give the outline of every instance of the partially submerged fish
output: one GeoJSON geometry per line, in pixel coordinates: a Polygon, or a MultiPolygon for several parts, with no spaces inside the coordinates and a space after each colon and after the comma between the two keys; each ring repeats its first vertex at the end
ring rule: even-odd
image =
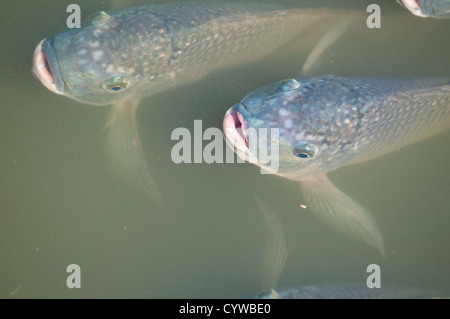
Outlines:
{"type": "Polygon", "coordinates": [[[396,0],[398,3],[407,9],[412,13],[417,16],[422,17],[445,18],[450,18],[450,0],[396,0]]]}
{"type": "Polygon", "coordinates": [[[141,98],[203,77],[217,69],[253,61],[270,53],[299,34],[306,33],[316,23],[321,25],[337,12],[324,9],[283,9],[278,5],[258,3],[211,3],[175,3],[128,8],[107,13],[101,12],[91,15],[81,29],[71,29],[58,34],[52,38],[42,40],[35,50],[33,71],[43,85],[53,92],[87,104],[102,105],[114,104],[107,126],[110,156],[114,166],[114,170],[156,198],[160,195],[147,169],[136,126],[135,113],[141,98]]]}
{"type": "Polygon", "coordinates": [[[290,78],[262,88],[251,93],[240,102],[228,110],[225,116],[223,125],[227,141],[235,150],[240,157],[256,164],[280,176],[301,182],[301,187],[308,201],[307,206],[325,222],[342,232],[363,240],[385,254],[383,238],[370,213],[363,207],[341,191],[329,181],[326,174],[340,167],[366,161],[385,154],[443,131],[450,127],[450,78],[348,78],[328,76],[290,78]],[[269,136],[265,144],[250,140],[255,136],[249,133],[255,131],[258,138],[258,130],[265,129],[269,131],[274,128],[279,130],[279,136],[269,136]],[[277,153],[278,167],[274,172],[270,163],[261,160],[261,153],[277,153]]]}
{"type": "Polygon", "coordinates": [[[386,284],[382,283],[380,288],[368,288],[365,283],[352,282],[344,283],[331,283],[307,286],[277,288],[249,297],[256,299],[422,299],[439,298],[446,297],[441,293],[436,291],[394,284],[386,284]]]}

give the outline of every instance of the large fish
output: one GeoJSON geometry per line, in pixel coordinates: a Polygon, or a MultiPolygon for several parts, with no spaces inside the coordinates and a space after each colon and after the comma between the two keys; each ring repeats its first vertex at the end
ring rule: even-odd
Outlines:
{"type": "Polygon", "coordinates": [[[200,79],[215,70],[256,60],[270,53],[296,36],[308,33],[315,24],[320,25],[341,14],[325,9],[283,9],[278,5],[259,3],[177,3],[144,6],[94,14],[89,17],[81,29],[71,29],[58,34],[52,38],[42,40],[35,50],[33,71],[43,85],[56,94],[61,94],[80,102],[96,105],[114,105],[107,125],[110,157],[117,172],[156,198],[160,195],[146,167],[136,125],[135,114],[139,99],[176,86],[200,79]]]}
{"type": "Polygon", "coordinates": [[[444,18],[450,18],[450,0],[396,0],[398,3],[407,9],[412,13],[417,16],[421,17],[444,18]]]}
{"type": "Polygon", "coordinates": [[[239,156],[285,178],[301,182],[302,189],[308,201],[306,204],[324,221],[340,231],[358,238],[375,247],[384,255],[385,253],[382,235],[368,211],[332,184],[325,174],[345,165],[363,162],[385,154],[443,131],[450,127],[450,78],[346,78],[330,76],[291,78],[262,88],[251,93],[240,102],[228,110],[224,119],[224,129],[227,141],[235,150],[239,156]],[[258,132],[262,129],[270,130],[275,128],[279,130],[279,137],[273,135],[264,143],[257,143],[250,140],[252,136],[264,138],[249,132],[258,132]],[[268,160],[261,160],[260,155],[268,152],[277,154],[278,166],[276,171],[268,160]]]}

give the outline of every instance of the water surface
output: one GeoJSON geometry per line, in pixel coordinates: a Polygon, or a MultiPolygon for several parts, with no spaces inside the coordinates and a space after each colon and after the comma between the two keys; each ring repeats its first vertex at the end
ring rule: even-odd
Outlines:
{"type": "MultiPolygon", "coordinates": [[[[200,81],[146,98],[138,112],[138,124],[147,162],[163,196],[163,204],[159,207],[115,177],[108,168],[103,127],[109,108],[85,105],[54,94],[42,86],[31,74],[32,52],[42,38],[52,36],[65,28],[66,6],[74,1],[46,1],[4,0],[1,9],[0,84],[1,108],[0,127],[0,297],[37,298],[105,297],[138,298],[237,298],[253,294],[261,289],[262,262],[265,251],[266,226],[254,198],[254,194],[266,200],[276,212],[285,229],[288,245],[294,244],[278,286],[295,286],[331,282],[364,281],[367,265],[374,263],[381,265],[382,281],[440,290],[450,290],[449,213],[449,150],[450,132],[445,133],[366,163],[343,168],[330,174],[332,182],[371,211],[384,235],[388,256],[384,260],[373,248],[331,230],[307,210],[299,207],[304,201],[297,184],[275,176],[261,175],[257,167],[250,164],[173,164],[169,154],[175,142],[170,140],[171,132],[178,127],[193,129],[194,119],[201,119],[204,127],[221,127],[225,111],[252,90],[280,79],[297,76],[311,46],[318,40],[312,36],[303,43],[291,44],[264,59],[242,67],[219,71],[200,81]],[[82,289],[66,288],[66,266],[73,263],[80,265],[82,289]]],[[[450,21],[417,18],[392,1],[381,1],[382,19],[381,30],[368,30],[362,19],[327,51],[312,73],[345,76],[449,76],[450,21]]],[[[320,5],[358,9],[364,12],[367,5],[376,1],[329,1],[319,1],[320,5]]],[[[111,8],[111,1],[79,1],[83,15],[111,8]]],[[[130,1],[119,2],[121,6],[168,1],[130,1]]]]}

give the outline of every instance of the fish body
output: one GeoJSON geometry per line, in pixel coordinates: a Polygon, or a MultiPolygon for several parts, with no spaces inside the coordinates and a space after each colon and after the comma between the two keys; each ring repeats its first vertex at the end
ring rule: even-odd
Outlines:
{"type": "Polygon", "coordinates": [[[311,209],[323,220],[343,232],[351,234],[376,247],[384,254],[383,239],[372,218],[366,209],[342,192],[328,180],[326,174],[343,166],[366,161],[380,156],[443,131],[450,127],[450,78],[348,78],[329,76],[318,77],[302,77],[284,80],[257,90],[251,93],[240,102],[229,109],[224,118],[224,128],[228,143],[232,144],[240,157],[249,160],[264,168],[266,164],[260,161],[258,154],[250,149],[247,132],[251,129],[279,129],[279,137],[271,137],[272,143],[262,144],[268,148],[268,152],[277,152],[279,164],[275,173],[283,177],[301,182],[302,189],[309,201],[311,209]]]}
{"type": "Polygon", "coordinates": [[[421,17],[444,18],[450,18],[450,0],[396,0],[398,3],[407,9],[412,13],[417,16],[421,17]]]}
{"type": "Polygon", "coordinates": [[[52,38],[41,41],[35,52],[34,72],[43,83],[54,92],[88,104],[105,105],[129,99],[141,98],[186,82],[198,79],[217,69],[255,60],[268,54],[300,32],[327,16],[326,9],[280,9],[279,5],[255,3],[251,4],[235,3],[170,3],[172,4],[151,5],[93,14],[81,29],[71,29],[60,33],[52,38]]]}
{"type": "Polygon", "coordinates": [[[444,297],[442,293],[431,290],[412,287],[394,284],[381,284],[381,288],[368,288],[365,283],[344,282],[342,283],[332,283],[306,286],[279,288],[260,293],[250,297],[254,299],[420,299],[439,298],[444,297]]]}
{"type": "Polygon", "coordinates": [[[428,79],[388,78],[347,78],[328,76],[320,77],[303,77],[285,80],[254,91],[227,112],[233,117],[239,114],[243,120],[242,126],[244,130],[250,128],[280,128],[279,147],[280,166],[277,174],[287,178],[300,181],[311,176],[330,172],[342,166],[364,161],[383,155],[406,145],[435,134],[450,127],[450,78],[428,79]],[[294,149],[301,150],[303,144],[304,148],[315,146],[318,150],[309,158],[303,158],[293,155],[294,149]]]}
{"type": "Polygon", "coordinates": [[[98,12],[88,17],[82,28],[66,30],[51,38],[42,40],[35,49],[33,63],[33,72],[43,85],[53,92],[86,104],[97,105],[114,104],[106,126],[108,137],[108,151],[113,171],[155,200],[160,202],[160,194],[147,168],[136,124],[136,111],[141,98],[199,79],[218,69],[254,61],[267,55],[297,36],[310,35],[312,28],[333,21],[332,17],[342,17],[342,12],[324,9],[287,9],[274,4],[252,3],[210,3],[175,3],[128,8],[109,12],[98,12]]]}

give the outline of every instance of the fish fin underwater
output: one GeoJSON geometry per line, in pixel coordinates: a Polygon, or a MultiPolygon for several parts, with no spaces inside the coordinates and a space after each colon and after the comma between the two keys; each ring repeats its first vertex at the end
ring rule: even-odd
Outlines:
{"type": "Polygon", "coordinates": [[[300,75],[303,76],[310,74],[311,70],[317,63],[319,59],[326,50],[334,43],[341,38],[352,24],[357,20],[355,16],[350,16],[340,21],[327,32],[313,48],[308,56],[305,61],[301,70],[300,75]]]}
{"type": "Polygon", "coordinates": [[[140,103],[140,99],[133,99],[114,104],[110,112],[109,118],[105,126],[107,137],[107,150],[111,164],[111,168],[114,173],[124,181],[147,194],[149,198],[159,204],[161,203],[161,196],[159,191],[148,170],[136,123],[136,111],[140,103]]]}
{"type": "Polygon", "coordinates": [[[281,224],[277,217],[275,212],[269,205],[265,203],[255,194],[255,200],[259,209],[259,212],[263,215],[266,227],[268,231],[267,242],[267,248],[263,262],[263,268],[262,291],[270,290],[278,286],[279,280],[284,269],[289,252],[287,248],[285,233],[281,224]]]}
{"type": "MultiPolygon", "coordinates": [[[[258,196],[254,195],[258,210],[263,216],[265,226],[267,233],[266,242],[266,248],[263,261],[262,288],[258,293],[245,297],[245,299],[438,299],[443,298],[448,299],[448,293],[433,290],[425,288],[421,288],[392,283],[382,283],[380,288],[370,288],[366,282],[334,282],[311,285],[306,285],[286,287],[279,287],[278,284],[292,246],[288,249],[286,242],[286,234],[275,210],[258,196]]],[[[331,186],[335,188],[329,181],[328,182],[331,186]]]]}
{"type": "MultiPolygon", "coordinates": [[[[152,200],[159,204],[161,203],[161,196],[159,191],[151,176],[146,163],[145,158],[140,140],[136,122],[136,111],[140,103],[140,99],[134,99],[114,104],[111,109],[107,122],[104,129],[107,133],[107,150],[111,164],[112,171],[120,178],[138,190],[143,191],[152,200]]],[[[133,1],[125,0],[111,0],[110,6],[113,11],[125,6],[131,6],[133,1]]]]}
{"type": "Polygon", "coordinates": [[[370,212],[331,183],[326,174],[322,174],[309,177],[301,181],[301,190],[307,200],[312,211],[324,222],[338,231],[350,236],[361,240],[377,249],[383,257],[386,257],[383,238],[381,233],[377,226],[375,221],[370,212]]]}
{"type": "MultiPolygon", "coordinates": [[[[311,177],[301,182],[301,188],[302,192],[312,204],[312,211],[324,222],[340,232],[362,240],[368,244],[374,247],[385,257],[384,241],[381,233],[375,223],[374,219],[366,209],[341,191],[331,183],[326,174],[311,177]]],[[[334,43],[341,38],[356,19],[356,17],[349,17],[339,22],[324,35],[311,51],[302,68],[300,75],[304,76],[309,74],[311,70],[318,62],[323,53],[334,43]]]]}

